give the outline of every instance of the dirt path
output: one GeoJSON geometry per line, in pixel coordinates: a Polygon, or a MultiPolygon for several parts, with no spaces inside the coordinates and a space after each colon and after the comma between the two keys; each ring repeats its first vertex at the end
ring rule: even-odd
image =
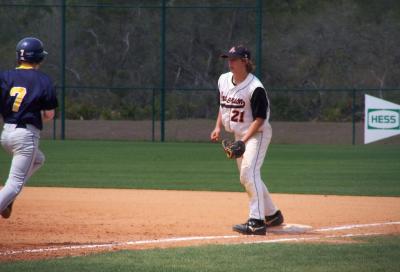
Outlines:
{"type": "Polygon", "coordinates": [[[174,191],[58,188],[40,188],[26,187],[16,202],[11,218],[7,220],[0,219],[0,261],[9,260],[26,259],[85,254],[100,250],[111,250],[123,248],[143,248],[164,247],[210,243],[233,243],[255,241],[265,241],[289,237],[299,239],[316,237],[321,239],[328,235],[340,235],[367,234],[400,234],[400,198],[390,197],[359,197],[337,196],[297,195],[274,194],[273,198],[285,215],[286,222],[310,225],[315,229],[308,234],[269,234],[263,237],[250,237],[240,236],[230,230],[232,225],[247,220],[247,194],[241,193],[174,191]],[[321,230],[323,227],[347,226],[347,228],[321,230]]]}

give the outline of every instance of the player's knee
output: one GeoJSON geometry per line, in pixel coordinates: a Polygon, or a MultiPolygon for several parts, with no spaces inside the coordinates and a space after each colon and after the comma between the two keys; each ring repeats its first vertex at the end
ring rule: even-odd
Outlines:
{"type": "Polygon", "coordinates": [[[35,164],[42,166],[45,162],[46,159],[44,154],[41,152],[39,153],[37,153],[35,160],[35,164]]]}
{"type": "Polygon", "coordinates": [[[45,163],[46,159],[46,158],[42,153],[41,156],[39,160],[40,165],[43,165],[45,163]]]}
{"type": "Polygon", "coordinates": [[[246,185],[252,182],[252,176],[253,176],[252,172],[250,168],[245,167],[241,169],[240,174],[240,181],[242,185],[246,187],[246,185]]]}
{"type": "Polygon", "coordinates": [[[246,175],[241,172],[240,175],[240,182],[243,186],[244,184],[245,186],[247,179],[246,175]]]}

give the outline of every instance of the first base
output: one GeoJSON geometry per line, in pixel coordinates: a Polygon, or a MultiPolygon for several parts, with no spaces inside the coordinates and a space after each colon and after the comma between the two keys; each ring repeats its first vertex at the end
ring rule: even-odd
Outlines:
{"type": "Polygon", "coordinates": [[[290,234],[294,233],[295,234],[308,232],[308,231],[312,230],[312,226],[299,224],[293,224],[287,223],[289,224],[283,224],[279,226],[275,227],[271,227],[267,228],[267,233],[281,233],[290,234]]]}

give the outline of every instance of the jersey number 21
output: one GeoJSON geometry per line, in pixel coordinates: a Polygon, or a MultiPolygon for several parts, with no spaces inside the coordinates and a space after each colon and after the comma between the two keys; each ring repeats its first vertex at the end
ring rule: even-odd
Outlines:
{"type": "Polygon", "coordinates": [[[244,111],[234,110],[232,112],[231,121],[236,122],[244,122],[244,111]]]}

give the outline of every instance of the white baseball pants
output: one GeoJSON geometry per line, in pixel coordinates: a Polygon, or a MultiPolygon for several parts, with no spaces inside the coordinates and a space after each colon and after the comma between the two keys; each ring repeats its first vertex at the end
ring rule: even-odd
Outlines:
{"type": "MultiPolygon", "coordinates": [[[[272,135],[272,129],[269,129],[263,132],[258,132],[246,142],[246,150],[242,158],[237,159],[237,163],[240,174],[240,181],[248,194],[249,198],[249,218],[259,219],[264,220],[266,216],[272,215],[277,211],[277,207],[274,205],[269,192],[261,177],[261,168],[263,164],[272,135]]],[[[240,136],[235,136],[236,140],[240,140],[240,136]]]]}
{"type": "Polygon", "coordinates": [[[40,134],[40,130],[31,125],[27,125],[27,128],[16,128],[16,124],[5,124],[1,136],[1,145],[7,152],[13,156],[8,178],[4,186],[0,191],[0,213],[16,198],[31,175],[41,167],[45,160],[44,154],[38,149],[40,134]]]}

